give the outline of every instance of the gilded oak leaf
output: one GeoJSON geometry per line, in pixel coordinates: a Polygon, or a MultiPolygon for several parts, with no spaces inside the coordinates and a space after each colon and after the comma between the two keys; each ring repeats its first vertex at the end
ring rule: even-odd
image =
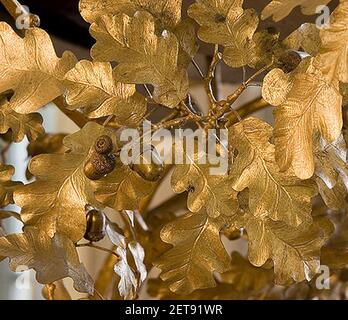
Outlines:
{"type": "Polygon", "coordinates": [[[101,61],[117,61],[118,64],[114,70],[114,74],[118,80],[125,83],[142,84],[150,84],[154,86],[154,99],[159,103],[172,108],[177,106],[186,97],[188,89],[188,81],[187,72],[183,69],[178,67],[178,60],[179,44],[177,39],[171,32],[164,30],[160,36],[156,35],[154,18],[148,13],[143,11],[136,13],[133,18],[123,14],[115,16],[104,16],[97,22],[92,24],[90,30],[92,35],[96,38],[97,42],[93,47],[91,53],[94,59],[101,61]]]}
{"type": "Polygon", "coordinates": [[[147,282],[147,286],[148,294],[151,296],[161,300],[244,300],[248,298],[244,293],[242,294],[236,291],[233,285],[221,282],[216,279],[216,286],[212,288],[196,290],[189,295],[173,293],[168,287],[166,283],[160,279],[151,279],[147,282]]]}
{"type": "Polygon", "coordinates": [[[17,113],[11,108],[9,103],[6,97],[0,97],[0,133],[2,134],[7,132],[10,130],[12,134],[12,138],[14,142],[19,142],[23,140],[26,135],[30,141],[36,140],[39,137],[44,134],[44,129],[42,126],[43,119],[39,113],[23,114],[17,113]]]}
{"type": "Polygon", "coordinates": [[[190,163],[184,164],[176,165],[171,178],[171,185],[174,192],[179,193],[189,190],[187,204],[188,209],[192,212],[198,212],[205,208],[208,215],[213,218],[219,217],[221,215],[228,216],[232,216],[236,214],[237,206],[237,194],[232,188],[233,185],[229,178],[228,173],[223,174],[215,174],[210,171],[213,167],[208,164],[200,164],[201,155],[196,153],[190,163]]]}
{"type": "Polygon", "coordinates": [[[161,34],[165,29],[175,34],[180,45],[178,61],[178,65],[186,69],[197,52],[198,48],[196,41],[196,35],[194,22],[190,19],[181,19],[182,0],[122,0],[118,1],[110,0],[103,1],[87,0],[80,0],[80,11],[85,20],[91,23],[98,22],[99,19],[106,15],[114,16],[121,14],[125,14],[132,17],[137,11],[148,11],[155,19],[156,34],[161,34]]]}
{"type": "Polygon", "coordinates": [[[304,61],[299,67],[290,74],[285,74],[281,69],[274,69],[265,77],[263,87],[263,98],[272,105],[277,106],[275,113],[275,120],[274,139],[276,150],[276,160],[281,170],[287,170],[292,166],[297,176],[302,179],[307,179],[313,176],[314,170],[313,143],[313,134],[318,133],[326,140],[331,142],[335,140],[340,136],[342,127],[342,97],[339,92],[339,86],[338,81],[326,82],[319,70],[312,67],[312,59],[304,61]]]}
{"type": "Polygon", "coordinates": [[[84,166],[93,145],[98,136],[109,133],[103,127],[95,123],[89,122],[83,129],[69,136],[64,139],[64,144],[69,151],[64,154],[44,154],[34,157],[31,161],[29,167],[30,172],[36,177],[36,181],[17,189],[14,195],[15,202],[22,208],[21,216],[26,225],[33,225],[47,232],[51,237],[57,232],[64,234],[74,241],[78,241],[83,237],[86,227],[85,206],[89,204],[95,207],[100,207],[94,195],[94,189],[92,181],[87,178],[84,173],[84,166]]]}
{"type": "Polygon", "coordinates": [[[259,20],[256,12],[252,9],[243,10],[242,5],[244,0],[225,0],[221,1],[215,0],[197,0],[188,10],[189,16],[196,20],[200,27],[198,33],[198,37],[204,42],[220,44],[225,47],[223,55],[224,60],[230,67],[240,67],[248,64],[251,60],[252,56],[244,53],[254,47],[252,39],[257,28],[259,20]]]}
{"type": "Polygon", "coordinates": [[[329,143],[321,138],[317,143],[315,153],[315,160],[316,168],[315,173],[319,191],[326,205],[332,209],[336,209],[337,210],[345,206],[345,198],[348,188],[348,177],[347,154],[347,147],[342,134],[336,141],[329,143]]]}
{"type": "Polygon", "coordinates": [[[80,262],[74,243],[67,237],[62,234],[56,233],[52,239],[45,231],[30,227],[24,229],[24,233],[7,235],[6,237],[0,237],[0,255],[10,258],[10,266],[13,271],[17,271],[17,268],[25,266],[29,268],[33,268],[37,273],[36,278],[39,283],[48,284],[63,278],[70,277],[74,280],[74,287],[77,291],[86,293],[93,294],[94,288],[93,280],[87,272],[84,266],[80,262]]]}
{"type": "Polygon", "coordinates": [[[274,275],[272,269],[258,268],[250,264],[251,263],[237,252],[233,252],[231,256],[232,260],[230,270],[220,275],[221,281],[216,280],[216,286],[212,288],[196,290],[189,295],[179,294],[174,293],[168,288],[167,283],[159,279],[149,279],[147,287],[150,295],[162,300],[175,300],[179,299],[183,300],[187,299],[192,300],[244,300],[257,295],[263,289],[273,282],[274,275]]]}
{"type": "Polygon", "coordinates": [[[303,14],[307,15],[311,15],[316,13],[316,9],[321,5],[326,5],[332,0],[272,0],[264,9],[262,12],[262,19],[264,20],[272,16],[274,21],[277,22],[283,19],[288,16],[295,7],[300,6],[303,14]]]}
{"type": "Polygon", "coordinates": [[[348,1],[341,1],[338,7],[335,9],[330,18],[330,23],[327,28],[323,28],[320,32],[320,37],[322,44],[320,48],[319,53],[315,60],[317,67],[321,69],[323,73],[329,80],[336,79],[344,83],[348,83],[348,1]]]}
{"type": "Polygon", "coordinates": [[[291,34],[283,41],[286,46],[290,49],[296,50],[303,49],[307,53],[312,56],[316,56],[317,55],[322,44],[320,36],[320,30],[315,24],[309,23],[304,23],[296,30],[291,34]]]}
{"type": "MultiPolygon", "coordinates": [[[[65,153],[66,149],[63,144],[63,140],[67,135],[62,133],[56,134],[49,134],[45,133],[47,134],[42,135],[34,141],[30,141],[27,147],[28,158],[31,158],[41,154],[48,153],[65,153]]],[[[32,177],[32,175],[27,167],[26,176],[27,180],[30,180],[32,177]]]]}
{"type": "Polygon", "coordinates": [[[0,87],[0,93],[4,92],[8,90],[13,90],[14,94],[10,100],[10,108],[19,113],[29,113],[36,110],[50,102],[63,93],[64,89],[62,81],[65,74],[68,71],[76,64],[76,58],[71,52],[65,52],[62,58],[57,57],[51,41],[47,33],[41,29],[37,28],[32,28],[26,31],[24,38],[19,37],[7,23],[0,22],[0,76],[1,80],[0,87]]]}
{"type": "Polygon", "coordinates": [[[154,191],[155,183],[143,179],[139,174],[132,170],[131,170],[129,166],[123,164],[121,161],[117,160],[116,169],[106,177],[94,182],[94,185],[96,189],[95,195],[98,201],[109,207],[110,207],[116,210],[134,210],[139,209],[142,200],[148,196],[154,191]]]}
{"type": "Polygon", "coordinates": [[[311,198],[315,196],[317,192],[314,181],[302,181],[291,172],[281,172],[275,160],[275,150],[274,145],[269,142],[273,132],[273,128],[265,122],[256,118],[248,118],[234,126],[230,132],[230,138],[233,147],[239,152],[232,166],[230,173],[230,177],[233,189],[240,192],[247,188],[249,191],[249,208],[251,213],[257,217],[268,217],[276,221],[283,221],[288,224],[293,226],[297,226],[304,222],[311,222],[311,198]]]}
{"type": "Polygon", "coordinates": [[[259,268],[254,266],[245,258],[238,252],[234,251],[231,255],[231,261],[232,259],[230,270],[222,274],[221,275],[221,280],[225,283],[233,285],[234,290],[248,295],[252,295],[257,293],[264,288],[271,282],[273,282],[274,275],[272,269],[259,268]]]}
{"type": "Polygon", "coordinates": [[[114,115],[116,120],[120,125],[131,126],[137,125],[143,117],[146,111],[146,100],[142,95],[136,92],[135,85],[119,83],[114,75],[110,63],[104,62],[92,62],[84,60],[76,64],[75,68],[69,71],[65,76],[67,88],[66,100],[70,109],[82,109],[90,118],[97,118],[112,115],[114,115]]]}
{"type": "Polygon", "coordinates": [[[80,0],[79,6],[81,15],[87,22],[92,23],[94,22],[103,16],[108,15],[116,15],[120,13],[123,13],[132,17],[137,11],[147,11],[155,17],[163,28],[173,28],[178,24],[181,18],[181,10],[182,0],[121,0],[117,1],[111,0],[80,0]]]}
{"type": "Polygon", "coordinates": [[[214,287],[216,283],[212,272],[224,272],[228,270],[230,262],[230,258],[223,245],[220,238],[220,231],[225,223],[222,217],[215,219],[210,217],[203,211],[196,213],[189,213],[183,216],[164,227],[161,232],[161,238],[164,242],[172,244],[174,247],[165,253],[155,261],[155,265],[162,270],[161,279],[167,282],[171,291],[181,294],[189,294],[195,290],[205,288],[214,287]]]}
{"type": "Polygon", "coordinates": [[[333,234],[325,245],[322,249],[322,257],[321,261],[323,265],[326,265],[333,269],[342,269],[347,267],[348,261],[348,221],[347,216],[345,211],[344,214],[336,216],[333,220],[335,225],[335,230],[333,234]]]}
{"type": "Polygon", "coordinates": [[[22,183],[18,182],[11,181],[11,177],[13,176],[15,170],[12,166],[3,164],[0,163],[0,208],[3,208],[8,205],[12,203],[13,203],[13,193],[16,187],[17,187],[22,183]]]}
{"type": "Polygon", "coordinates": [[[310,280],[317,272],[320,266],[320,249],[328,239],[328,233],[332,231],[332,227],[330,223],[326,222],[321,225],[315,223],[311,225],[303,224],[296,228],[291,227],[280,221],[276,222],[269,219],[261,219],[257,218],[250,213],[246,213],[242,220],[241,224],[247,231],[249,242],[248,256],[251,263],[258,267],[263,266],[270,258],[274,264],[275,282],[282,285],[289,284],[294,280],[298,282],[305,280],[310,280]]]}

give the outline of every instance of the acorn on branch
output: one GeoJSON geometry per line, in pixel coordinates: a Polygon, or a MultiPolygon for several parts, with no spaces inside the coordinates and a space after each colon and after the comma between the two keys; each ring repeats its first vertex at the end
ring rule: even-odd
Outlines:
{"type": "Polygon", "coordinates": [[[278,63],[278,67],[284,71],[285,73],[289,73],[297,68],[297,67],[305,56],[304,53],[292,50],[288,50],[290,51],[287,51],[279,58],[278,63]]]}
{"type": "Polygon", "coordinates": [[[113,143],[111,138],[107,135],[106,135],[99,136],[94,145],[94,150],[99,154],[110,154],[113,150],[113,143]]]}
{"type": "Polygon", "coordinates": [[[145,180],[154,182],[157,181],[162,178],[163,175],[165,170],[164,165],[158,154],[156,150],[152,145],[151,147],[151,151],[153,158],[156,161],[151,161],[151,163],[146,163],[144,154],[141,154],[138,159],[137,163],[132,164],[131,163],[130,168],[138,174],[145,180]]]}
{"type": "Polygon", "coordinates": [[[112,155],[105,155],[96,153],[92,153],[92,154],[85,164],[84,168],[84,172],[87,177],[92,180],[98,180],[110,173],[115,169],[116,165],[116,160],[114,156],[112,155]]]}
{"type": "Polygon", "coordinates": [[[86,231],[84,237],[87,240],[93,242],[97,242],[101,240],[105,237],[106,233],[106,231],[107,221],[104,213],[100,211],[93,209],[87,212],[86,219],[87,224],[86,231]]]}
{"type": "Polygon", "coordinates": [[[106,135],[101,135],[96,141],[94,145],[94,151],[89,158],[85,164],[84,168],[84,172],[87,177],[92,180],[98,180],[110,173],[115,169],[116,165],[116,160],[114,154],[112,154],[113,149],[113,145],[112,141],[110,137],[106,135]]]}

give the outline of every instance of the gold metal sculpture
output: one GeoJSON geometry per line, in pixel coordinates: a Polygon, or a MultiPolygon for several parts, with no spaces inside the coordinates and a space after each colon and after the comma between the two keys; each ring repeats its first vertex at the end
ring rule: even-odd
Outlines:
{"type": "MultiPolygon", "coordinates": [[[[32,158],[26,175],[32,181],[25,185],[10,180],[15,168],[0,163],[0,221],[13,216],[24,224],[23,233],[9,234],[0,226],[0,260],[9,258],[11,270],[23,264],[37,272],[37,281],[45,285],[44,297],[48,299],[71,299],[61,279],[72,277],[75,289],[90,299],[136,299],[145,292],[158,299],[262,299],[323,298],[346,299],[348,252],[347,221],[347,154],[344,115],[347,103],[348,63],[348,0],[342,0],[330,16],[330,25],[320,30],[315,25],[305,24],[284,40],[276,30],[258,28],[260,20],[272,17],[277,23],[299,5],[304,14],[314,14],[317,6],[329,4],[329,0],[271,1],[260,15],[253,9],[243,9],[243,0],[196,0],[187,11],[189,18],[182,18],[182,0],[80,0],[80,13],[91,24],[90,31],[96,42],[91,51],[92,61],[78,61],[70,51],[57,58],[50,36],[38,26],[35,18],[22,38],[6,22],[0,22],[0,138],[9,143],[22,141],[25,136],[29,139],[28,154],[32,158]],[[211,175],[211,164],[200,164],[198,151],[189,164],[126,164],[121,161],[122,143],[120,135],[125,127],[136,129],[144,140],[142,123],[160,108],[168,113],[151,126],[151,130],[183,128],[188,125],[207,131],[211,129],[228,129],[228,169],[224,174],[211,175]],[[81,128],[76,133],[51,135],[44,132],[42,118],[36,111],[53,101],[59,109],[81,128]],[[224,63],[231,68],[250,68],[254,73],[224,99],[219,99],[214,89],[217,65],[224,63]],[[92,279],[79,259],[78,250],[82,247],[104,251],[108,256],[96,279],[92,279]],[[191,102],[188,68],[191,64],[197,69],[208,99],[208,112],[204,113],[191,102]],[[176,196],[151,211],[148,207],[155,192],[169,173],[176,196]],[[211,45],[214,52],[206,75],[194,59],[199,49],[198,39],[211,45]],[[235,102],[252,85],[261,79],[262,97],[236,109],[235,102]],[[320,291],[315,284],[322,265],[329,267],[332,289],[320,291]],[[225,250],[226,239],[234,246],[235,239],[249,243],[247,256],[225,250]],[[274,127],[251,114],[270,106],[274,107],[274,127]],[[154,266],[161,270],[159,278],[148,280],[148,273],[154,266]],[[14,203],[21,208],[20,214],[6,210],[6,206],[14,203]],[[111,249],[95,244],[105,237],[110,240],[111,249]]],[[[0,0],[16,19],[15,7],[20,3],[0,0]]],[[[220,154],[224,146],[220,141],[216,148],[220,154]]]]}

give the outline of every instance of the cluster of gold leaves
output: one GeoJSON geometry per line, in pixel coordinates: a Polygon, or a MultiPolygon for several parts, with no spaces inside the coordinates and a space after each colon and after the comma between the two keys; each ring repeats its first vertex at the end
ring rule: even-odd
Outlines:
{"type": "MultiPolygon", "coordinates": [[[[193,292],[191,299],[237,299],[262,297],[264,288],[276,284],[288,285],[314,279],[322,261],[339,270],[346,261],[347,241],[341,235],[345,223],[339,223],[334,237],[332,224],[326,215],[314,214],[312,210],[313,198],[320,194],[327,207],[335,210],[345,209],[347,188],[347,152],[342,129],[342,107],[348,72],[348,0],[342,0],[331,16],[330,26],[320,31],[308,23],[281,42],[279,34],[266,29],[256,32],[260,19],[255,9],[243,9],[243,0],[196,0],[188,10],[188,15],[199,24],[198,38],[205,42],[223,46],[223,61],[232,68],[247,67],[269,71],[263,81],[262,94],[264,100],[274,107],[275,127],[257,118],[242,119],[228,129],[230,168],[224,175],[211,175],[211,165],[200,165],[198,152],[189,164],[175,166],[171,179],[173,192],[187,194],[187,212],[179,217],[170,213],[145,217],[151,230],[138,230],[140,243],[145,247],[145,264],[150,269],[153,264],[161,269],[161,278],[149,282],[149,293],[160,298],[180,298],[193,292]],[[231,238],[241,230],[248,241],[248,260],[235,252],[227,253],[221,238],[222,233],[231,238]],[[298,66],[283,66],[284,56],[290,50],[301,50],[309,54],[298,66]]],[[[106,206],[117,211],[139,209],[155,189],[156,183],[148,181],[117,158],[114,171],[95,182],[85,176],[84,167],[93,153],[96,139],[103,134],[111,137],[115,154],[120,150],[115,127],[128,126],[138,128],[146,113],[148,101],[169,108],[179,108],[188,96],[189,84],[187,69],[197,50],[194,20],[181,18],[182,0],[80,0],[80,10],[83,18],[91,24],[90,31],[96,42],[91,51],[93,61],[78,61],[69,51],[59,59],[47,34],[39,28],[31,28],[20,38],[7,23],[0,23],[0,134],[12,131],[12,141],[21,141],[26,135],[31,141],[28,149],[31,159],[27,176],[36,180],[23,186],[10,181],[14,169],[0,164],[0,208],[14,202],[22,208],[20,217],[24,224],[23,233],[0,237],[0,256],[9,258],[12,270],[23,264],[37,271],[37,281],[46,284],[45,296],[54,298],[53,287],[57,285],[64,294],[59,279],[73,277],[75,290],[93,295],[95,287],[104,292],[106,282],[114,282],[112,269],[115,257],[108,259],[95,285],[78,258],[76,245],[84,236],[86,229],[86,207],[103,210],[106,206]],[[85,116],[88,122],[72,135],[44,135],[41,117],[35,111],[60,96],[64,96],[67,104],[64,110],[85,116]],[[137,85],[150,85],[155,89],[149,98],[137,92],[137,85]],[[114,126],[107,126],[110,115],[114,126]]],[[[262,14],[262,18],[273,16],[275,21],[281,20],[300,4],[305,14],[312,14],[317,6],[331,1],[294,0],[290,1],[271,1],[262,14]]],[[[4,217],[12,214],[6,211],[0,211],[4,217]]]]}

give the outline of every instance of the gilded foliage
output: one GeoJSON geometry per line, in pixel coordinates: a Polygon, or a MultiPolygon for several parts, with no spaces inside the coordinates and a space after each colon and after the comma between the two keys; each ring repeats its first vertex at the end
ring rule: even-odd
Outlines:
{"type": "Polygon", "coordinates": [[[83,169],[95,140],[98,136],[105,133],[105,128],[94,123],[88,123],[82,130],[65,138],[64,144],[70,152],[63,154],[44,154],[34,157],[31,161],[29,167],[30,172],[36,177],[36,181],[27,185],[17,189],[14,195],[15,202],[22,208],[21,216],[26,225],[30,225],[35,226],[44,231],[52,237],[57,232],[64,234],[74,241],[80,240],[83,236],[86,228],[85,207],[87,204],[96,206],[100,206],[94,196],[94,189],[92,181],[85,176],[83,169]]]}
{"type": "Polygon", "coordinates": [[[26,266],[34,269],[37,273],[36,278],[38,282],[45,284],[53,282],[66,277],[71,277],[74,281],[74,286],[77,291],[92,294],[94,289],[93,284],[93,280],[89,275],[84,267],[79,261],[74,243],[68,237],[57,232],[52,239],[45,231],[30,227],[25,229],[24,233],[17,234],[13,234],[0,238],[0,255],[10,258],[10,266],[13,271],[18,271],[21,267],[26,266]]]}
{"type": "Polygon", "coordinates": [[[213,275],[214,272],[223,272],[228,270],[230,262],[230,258],[225,250],[221,241],[219,233],[225,223],[223,217],[215,218],[209,217],[206,212],[202,211],[197,213],[189,213],[165,226],[161,233],[161,238],[164,242],[172,244],[174,247],[165,253],[158,259],[154,264],[162,270],[161,279],[167,282],[171,291],[179,293],[188,294],[197,289],[201,289],[215,286],[215,281],[213,275]]]}
{"type": "Polygon", "coordinates": [[[291,74],[285,74],[281,69],[273,69],[265,78],[263,86],[263,98],[272,105],[277,106],[275,110],[275,119],[274,140],[276,148],[276,159],[281,170],[286,170],[292,167],[299,178],[306,179],[312,177],[314,170],[313,143],[313,135],[318,132],[326,141],[334,141],[339,137],[342,127],[342,113],[341,109],[342,101],[342,97],[339,92],[339,85],[337,80],[330,82],[325,81],[322,72],[312,65],[313,60],[310,59],[305,61],[296,69],[291,74]]]}
{"type": "Polygon", "coordinates": [[[249,193],[249,207],[252,214],[256,217],[268,217],[275,221],[282,221],[293,226],[297,226],[304,222],[311,222],[311,199],[316,193],[315,184],[311,181],[302,181],[290,172],[281,172],[275,161],[275,147],[269,141],[272,136],[273,128],[265,122],[255,118],[249,118],[239,123],[230,131],[232,143],[235,141],[235,147],[238,151],[238,155],[231,170],[230,175],[233,189],[239,192],[248,187],[249,193]]]}
{"type": "Polygon", "coordinates": [[[223,60],[232,67],[240,67],[246,65],[250,62],[251,56],[244,53],[251,50],[253,46],[252,39],[258,25],[259,20],[256,12],[252,9],[243,10],[242,5],[244,0],[228,0],[220,1],[198,0],[189,8],[188,13],[200,26],[198,36],[202,41],[219,44],[224,46],[223,60]]]}
{"type": "Polygon", "coordinates": [[[20,183],[11,181],[12,176],[14,173],[14,168],[11,166],[3,164],[0,163],[0,208],[4,208],[5,207],[9,204],[13,203],[13,193],[15,189],[16,186],[20,185],[20,183]]]}
{"type": "Polygon", "coordinates": [[[97,62],[92,62],[84,60],[78,63],[75,67],[66,74],[65,78],[67,82],[68,91],[66,96],[66,100],[69,106],[72,110],[82,108],[90,118],[96,118],[113,115],[118,123],[122,125],[135,126],[140,122],[144,115],[146,110],[146,103],[145,98],[135,91],[135,85],[123,84],[117,81],[117,79],[113,74],[112,68],[109,63],[97,62]]]}
{"type": "Polygon", "coordinates": [[[303,14],[307,15],[311,15],[316,13],[316,9],[321,5],[326,5],[332,0],[272,0],[264,9],[262,13],[262,19],[266,19],[272,16],[274,21],[278,22],[283,19],[290,14],[293,9],[298,6],[301,6],[301,10],[303,14]]]}
{"type": "Polygon", "coordinates": [[[275,280],[277,284],[285,285],[290,283],[294,280],[298,282],[305,280],[310,280],[317,273],[320,266],[320,250],[327,240],[331,229],[331,224],[325,221],[322,226],[316,223],[311,225],[303,224],[296,228],[290,227],[284,223],[279,221],[275,222],[267,218],[263,219],[254,217],[251,213],[246,213],[241,220],[240,225],[245,227],[248,234],[249,245],[248,254],[250,262],[256,266],[263,266],[270,258],[273,262],[274,266],[275,280]]]}
{"type": "Polygon", "coordinates": [[[213,169],[210,165],[205,165],[199,164],[200,158],[203,156],[199,153],[195,153],[194,159],[191,159],[189,164],[177,165],[171,177],[171,184],[174,192],[179,193],[189,190],[187,202],[188,209],[192,212],[198,212],[205,208],[209,217],[216,218],[221,215],[228,216],[232,216],[236,214],[237,206],[236,193],[232,188],[232,184],[227,173],[223,175],[216,175],[210,170],[213,169]]]}
{"type": "Polygon", "coordinates": [[[29,29],[26,33],[24,38],[19,37],[7,23],[1,21],[0,26],[0,77],[2,80],[0,86],[0,92],[2,93],[8,90],[13,90],[14,94],[9,102],[9,107],[19,113],[26,114],[35,111],[50,102],[63,93],[64,89],[62,82],[65,73],[71,69],[76,63],[76,58],[71,52],[65,52],[62,58],[57,57],[50,38],[46,32],[38,28],[29,29]]]}
{"type": "Polygon", "coordinates": [[[154,97],[157,102],[172,108],[178,105],[181,100],[185,99],[188,89],[188,80],[186,70],[182,69],[178,64],[179,43],[176,37],[169,31],[165,30],[159,35],[156,34],[155,25],[155,21],[152,15],[144,11],[138,12],[132,17],[122,14],[114,16],[103,16],[98,23],[93,23],[90,30],[92,35],[96,38],[97,42],[93,47],[91,53],[94,59],[101,61],[117,61],[118,63],[114,71],[115,76],[122,82],[128,83],[145,84],[152,84],[154,87],[154,97]]]}
{"type": "Polygon", "coordinates": [[[40,114],[36,113],[26,114],[22,114],[18,113],[11,108],[9,103],[6,97],[0,97],[0,133],[2,134],[8,132],[10,129],[12,136],[12,140],[15,142],[21,142],[26,135],[30,141],[36,140],[39,137],[43,135],[44,131],[42,124],[42,118],[40,114]]]}
{"type": "Polygon", "coordinates": [[[155,186],[155,183],[145,180],[138,174],[120,161],[116,165],[116,169],[106,177],[100,180],[95,182],[96,191],[95,195],[98,200],[105,205],[115,209],[116,210],[131,210],[138,209],[141,201],[150,195],[155,186]]]}
{"type": "Polygon", "coordinates": [[[330,23],[328,27],[321,30],[320,32],[321,46],[319,52],[319,54],[316,59],[316,63],[323,72],[325,76],[329,81],[333,81],[336,79],[344,83],[348,83],[348,57],[347,53],[348,49],[348,1],[342,0],[339,5],[332,14],[330,18],[330,23]]]}
{"type": "MultiPolygon", "coordinates": [[[[325,264],[334,270],[335,291],[342,290],[348,250],[346,216],[348,183],[346,133],[347,124],[348,0],[342,0],[331,15],[330,25],[320,31],[316,25],[305,23],[286,38],[276,26],[263,29],[257,12],[242,0],[195,0],[185,13],[182,0],[80,0],[81,16],[91,24],[90,31],[96,42],[91,51],[92,60],[77,61],[71,53],[64,53],[62,58],[57,57],[51,39],[42,29],[30,27],[21,38],[7,23],[0,22],[0,119],[1,157],[7,162],[7,147],[27,137],[30,162],[26,176],[32,181],[24,185],[10,180],[15,168],[0,163],[0,261],[9,258],[12,271],[23,265],[36,271],[38,281],[45,285],[44,296],[48,299],[71,299],[61,280],[70,276],[76,290],[86,294],[83,299],[143,299],[143,283],[160,268],[159,277],[148,282],[148,294],[159,299],[252,299],[304,297],[326,297],[313,287],[320,265],[325,264]],[[57,132],[44,134],[41,115],[33,112],[51,102],[80,128],[70,135],[57,132]],[[108,253],[95,284],[80,261],[76,250],[82,247],[108,253]],[[221,87],[219,71],[230,66],[243,83],[224,98],[226,82],[221,87]],[[235,103],[249,87],[262,85],[262,99],[236,107],[235,103]],[[202,57],[196,58],[198,38],[215,48],[212,58],[204,67],[202,57]],[[14,218],[23,223],[23,233],[9,234],[1,220],[14,218]],[[250,115],[270,106],[274,106],[274,122],[267,118],[268,123],[250,115]],[[124,151],[140,160],[147,160],[145,152],[156,150],[150,163],[125,162],[124,151]],[[177,194],[153,209],[153,204],[169,187],[177,194]],[[174,150],[176,162],[168,164],[168,153],[158,163],[160,151],[174,150]],[[209,100],[208,109],[201,105],[207,99],[194,97],[198,84],[209,100]],[[185,130],[186,146],[171,138],[178,136],[174,129],[185,130]],[[142,121],[156,120],[148,126],[155,139],[149,142],[146,127],[142,121]],[[20,214],[5,210],[13,202],[20,207],[20,214]],[[200,78],[189,81],[188,73],[192,66],[200,78]],[[165,141],[156,140],[158,132],[165,135],[165,141]],[[94,244],[103,239],[110,247],[94,244]],[[133,139],[129,145],[122,139],[126,136],[133,139]],[[193,133],[192,128],[203,129],[193,133]]],[[[304,14],[314,14],[318,5],[328,4],[330,0],[268,1],[261,18],[283,19],[299,6],[304,14]]]]}
{"type": "Polygon", "coordinates": [[[339,208],[343,208],[345,200],[344,200],[348,187],[347,182],[348,173],[347,162],[347,148],[342,134],[336,141],[329,143],[322,139],[317,144],[315,155],[316,169],[315,173],[317,177],[316,178],[320,193],[327,206],[335,210],[339,210],[339,208]]]}

